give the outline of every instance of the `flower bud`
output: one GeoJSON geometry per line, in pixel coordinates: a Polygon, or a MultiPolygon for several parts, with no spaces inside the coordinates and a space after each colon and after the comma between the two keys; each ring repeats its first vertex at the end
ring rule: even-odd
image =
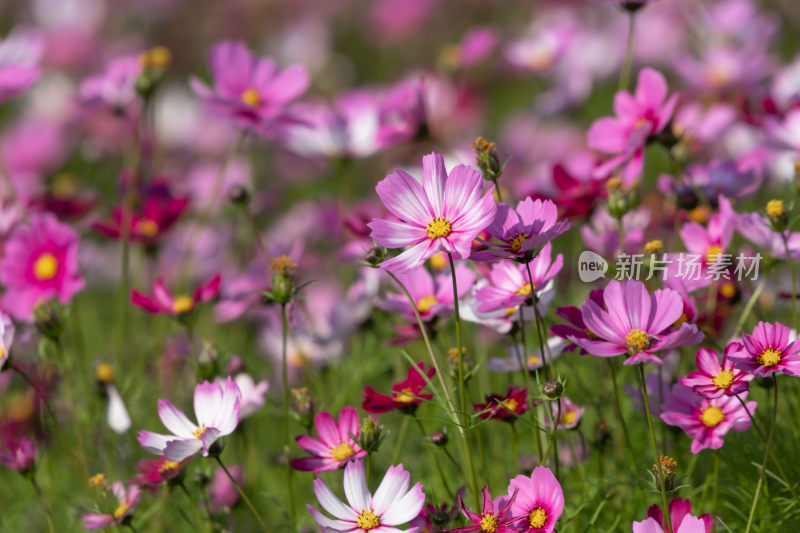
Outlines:
{"type": "Polygon", "coordinates": [[[268,300],[281,304],[285,304],[289,303],[294,295],[294,285],[292,277],[292,273],[296,266],[288,256],[279,256],[271,260],[271,268],[273,275],[269,293],[265,294],[268,300]]]}
{"type": "Polygon", "coordinates": [[[477,165],[482,172],[484,179],[495,181],[500,177],[503,169],[503,165],[498,158],[496,150],[496,144],[488,141],[479,136],[471,146],[475,152],[477,165]]]}
{"type": "Polygon", "coordinates": [[[213,341],[203,340],[201,343],[201,348],[197,357],[198,365],[198,373],[201,378],[207,380],[212,380],[218,373],[219,354],[213,341]]]}
{"type": "Polygon", "coordinates": [[[665,491],[669,491],[673,490],[676,473],[677,462],[672,458],[662,454],[659,459],[659,465],[654,464],[652,468],[657,480],[660,466],[661,474],[663,477],[665,491]]]}
{"type": "Polygon", "coordinates": [[[442,447],[446,446],[449,440],[447,434],[440,430],[438,430],[430,434],[430,440],[433,444],[437,446],[442,447]]]}
{"type": "Polygon", "coordinates": [[[793,205],[785,206],[783,200],[773,199],[767,202],[765,211],[770,224],[775,231],[782,232],[788,228],[789,216],[793,205]]]}
{"type": "Polygon", "coordinates": [[[662,240],[652,240],[646,243],[644,249],[645,253],[650,254],[654,254],[662,251],[664,246],[662,240]]]}
{"type": "Polygon", "coordinates": [[[228,197],[229,201],[235,205],[241,206],[245,206],[249,203],[250,197],[250,192],[247,187],[240,185],[236,185],[231,188],[229,192],[228,197]]]}
{"type": "Polygon", "coordinates": [[[63,329],[65,311],[62,305],[56,299],[49,299],[41,302],[34,306],[33,312],[35,327],[43,336],[57,343],[63,329]]]}
{"type": "Polygon", "coordinates": [[[648,0],[624,0],[619,4],[624,10],[630,13],[634,13],[643,8],[646,4],[648,0]]]}
{"type": "Polygon", "coordinates": [[[364,450],[370,453],[377,451],[383,438],[383,429],[374,415],[369,415],[362,420],[359,429],[359,433],[357,441],[358,445],[364,450]]]}
{"type": "Polygon", "coordinates": [[[365,261],[369,264],[374,267],[378,265],[383,261],[386,256],[387,251],[384,247],[376,245],[368,250],[365,255],[365,261]]]}
{"type": "MultiPolygon", "coordinates": [[[[457,378],[459,370],[459,364],[458,349],[455,347],[448,349],[448,359],[450,363],[450,368],[451,376],[455,379],[457,378]]],[[[463,371],[466,382],[472,376],[468,376],[471,368],[471,360],[467,352],[466,347],[462,347],[461,352],[461,359],[463,359],[463,371]]]]}
{"type": "Polygon", "coordinates": [[[545,382],[542,386],[542,393],[546,396],[551,399],[558,399],[563,394],[564,388],[562,383],[557,380],[550,380],[545,382]]]}
{"type": "Polygon", "coordinates": [[[291,388],[291,392],[293,400],[293,409],[299,418],[302,424],[306,427],[310,427],[313,421],[315,410],[313,400],[307,387],[291,388]]]}

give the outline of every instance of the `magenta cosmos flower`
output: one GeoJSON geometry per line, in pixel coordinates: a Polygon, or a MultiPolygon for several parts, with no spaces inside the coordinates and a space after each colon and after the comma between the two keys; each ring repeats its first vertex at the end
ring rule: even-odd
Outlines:
{"type": "MultiPolygon", "coordinates": [[[[690,527],[687,531],[699,533],[711,533],[716,520],[709,514],[704,514],[698,517],[691,516],[691,501],[679,498],[675,498],[669,501],[669,509],[670,521],[676,532],[685,531],[681,529],[685,520],[689,520],[690,527]],[[697,528],[697,524],[696,519],[700,519],[705,527],[702,530],[697,528]]],[[[654,527],[663,528],[663,513],[661,508],[658,504],[653,504],[648,508],[647,513],[648,519],[643,522],[634,523],[634,533],[637,532],[637,524],[644,524],[648,527],[654,527]],[[649,523],[649,519],[655,521],[655,525],[649,523]]],[[[649,532],[652,531],[659,532],[663,529],[645,529],[641,531],[649,532]]]]}
{"type": "MultiPolygon", "coordinates": [[[[454,302],[451,274],[449,272],[433,276],[425,267],[405,274],[399,274],[398,278],[409,292],[414,300],[421,319],[426,322],[436,317],[448,315],[453,312],[454,302]]],[[[387,293],[385,301],[380,303],[379,307],[387,311],[400,313],[405,320],[416,321],[412,305],[404,294],[396,293],[387,293]]],[[[471,290],[475,276],[474,272],[464,263],[457,263],[455,268],[458,291],[458,297],[461,298],[471,290]]]]}
{"type": "Polygon", "coordinates": [[[487,532],[496,533],[513,533],[518,530],[510,526],[516,519],[510,512],[517,495],[516,490],[511,497],[500,497],[493,501],[488,486],[484,486],[481,492],[482,496],[482,508],[480,513],[475,513],[466,508],[460,491],[457,497],[457,503],[464,515],[473,524],[466,526],[448,530],[448,533],[487,532]]]}
{"type": "Polygon", "coordinates": [[[441,251],[452,253],[457,259],[467,259],[471,253],[472,242],[495,216],[496,206],[491,191],[482,196],[483,180],[481,173],[465,165],[460,165],[453,168],[448,176],[442,155],[433,153],[423,157],[422,184],[406,172],[399,169],[377,184],[376,191],[387,209],[400,220],[373,219],[368,225],[371,229],[371,236],[377,244],[390,248],[411,247],[398,256],[382,262],[384,268],[395,273],[406,273],[417,269],[429,258],[441,251]]]}
{"type": "Polygon", "coordinates": [[[505,204],[498,204],[496,214],[493,220],[486,229],[493,241],[485,241],[489,248],[472,253],[471,259],[482,261],[500,258],[507,258],[525,260],[529,261],[533,256],[533,251],[568,230],[570,226],[569,221],[558,221],[558,211],[555,204],[550,200],[533,200],[529,197],[519,203],[515,210],[505,204]]]}
{"type": "Polygon", "coordinates": [[[182,411],[178,409],[168,400],[162,399],[158,400],[158,415],[164,425],[173,434],[169,435],[158,434],[143,430],[139,432],[138,441],[147,452],[165,456],[169,461],[180,462],[202,451],[203,456],[208,456],[210,447],[221,437],[231,434],[238,424],[241,394],[234,381],[229,376],[224,384],[205,382],[196,386],[194,393],[194,409],[198,424],[191,422],[182,411]]]}
{"type": "Polygon", "coordinates": [[[520,416],[529,409],[529,404],[527,400],[527,389],[520,389],[515,386],[510,386],[506,394],[490,394],[485,397],[484,403],[473,405],[479,419],[493,419],[513,422],[520,416]]]}
{"type": "Polygon", "coordinates": [[[69,303],[74,295],[84,287],[85,282],[78,272],[78,252],[79,236],[69,226],[62,224],[51,214],[41,214],[33,217],[28,225],[19,227],[12,233],[5,247],[4,255],[0,262],[0,280],[6,289],[1,301],[3,309],[19,320],[30,321],[35,304],[55,297],[63,304],[69,303]]]}
{"type": "Polygon", "coordinates": [[[192,296],[184,295],[173,296],[160,277],[153,286],[151,297],[146,296],[135,289],[132,290],[131,299],[131,304],[140,308],[152,314],[166,314],[174,316],[179,316],[191,312],[200,304],[213,300],[219,293],[221,277],[217,274],[205,283],[197,286],[192,296]]]}
{"type": "Polygon", "coordinates": [[[320,440],[304,435],[296,438],[298,446],[313,456],[291,460],[291,466],[297,470],[317,473],[340,469],[351,460],[363,458],[368,454],[358,446],[354,440],[359,435],[359,418],[357,410],[352,407],[345,407],[340,412],[338,424],[328,412],[319,412],[314,419],[314,425],[320,440]]]}
{"type": "Polygon", "coordinates": [[[83,515],[83,521],[84,529],[88,530],[103,529],[111,527],[117,524],[125,524],[131,517],[131,513],[135,508],[139,501],[141,490],[137,485],[133,484],[126,488],[122,482],[117,481],[113,484],[111,489],[114,496],[117,500],[118,505],[112,513],[102,514],[91,513],[83,515]]]}
{"type": "Polygon", "coordinates": [[[737,368],[764,378],[776,372],[782,372],[791,376],[800,377],[800,344],[796,341],[789,342],[790,328],[780,323],[773,323],[759,322],[751,335],[744,333],[742,337],[743,349],[728,354],[728,358],[735,361],[737,368]]]}
{"type": "Polygon", "coordinates": [[[696,355],[696,364],[699,371],[692,372],[685,377],[680,379],[680,383],[699,395],[706,398],[716,398],[724,395],[733,396],[748,390],[749,382],[755,377],[751,374],[739,369],[734,369],[734,362],[728,359],[728,354],[740,352],[743,348],[741,344],[732,342],[724,350],[721,363],[716,352],[706,348],[700,348],[696,355]]]}
{"type": "Polygon", "coordinates": [[[489,276],[490,284],[482,287],[475,292],[479,305],[476,310],[482,314],[500,309],[506,309],[511,313],[518,306],[530,299],[533,293],[541,293],[552,279],[556,276],[563,266],[563,256],[559,253],[553,262],[551,258],[551,251],[552,245],[547,243],[529,266],[531,273],[531,279],[528,278],[526,265],[507,261],[500,261],[493,264],[489,276]]]}
{"type": "MultiPolygon", "coordinates": [[[[677,525],[673,524],[673,529],[674,533],[708,533],[704,522],[701,518],[692,516],[687,516],[677,525]]],[[[647,520],[639,522],[634,522],[632,528],[633,533],[665,533],[666,530],[654,518],[648,518],[647,520]]]]}
{"type": "MultiPolygon", "coordinates": [[[[692,439],[691,451],[695,454],[706,448],[717,449],[723,445],[723,436],[732,429],[739,431],[744,431],[750,427],[751,421],[744,408],[736,397],[724,396],[712,399],[705,399],[679,383],[673,386],[662,407],[661,418],[666,424],[681,427],[692,439]]],[[[747,409],[752,414],[757,406],[757,402],[746,402],[747,409]]],[[[738,395],[743,401],[746,397],[748,392],[743,392],[738,395]]]]}
{"type": "Polygon", "coordinates": [[[304,67],[300,65],[293,65],[281,71],[272,59],[258,57],[252,54],[244,43],[236,41],[223,41],[213,46],[209,54],[210,69],[213,81],[213,88],[208,86],[195,77],[190,80],[191,88],[195,93],[212,112],[228,118],[241,127],[265,133],[275,124],[293,120],[287,112],[287,105],[301,95],[308,87],[309,77],[304,67]]]}
{"type": "Polygon", "coordinates": [[[594,356],[611,357],[627,353],[626,365],[648,362],[661,363],[655,352],[683,345],[698,344],[704,337],[695,324],[683,323],[676,327],[684,311],[683,300],[678,292],[670,289],[658,289],[651,296],[643,283],[635,280],[616,281],[612,280],[603,291],[605,310],[592,300],[587,301],[582,308],[582,317],[588,329],[595,338],[583,338],[571,334],[568,339],[594,356]]]}
{"type": "Polygon", "coordinates": [[[621,176],[626,187],[632,185],[643,168],[644,150],[648,138],[662,131],[672,116],[679,96],[675,95],[668,98],[668,86],[662,74],[648,67],[639,73],[636,90],[632,96],[628,91],[617,91],[614,101],[615,117],[604,117],[594,122],[588,133],[588,143],[590,147],[604,153],[612,154],[613,157],[595,169],[595,174],[599,176],[607,175],[624,166],[621,176]]]}
{"type": "Polygon", "coordinates": [[[409,491],[410,474],[404,470],[402,465],[390,466],[374,496],[370,493],[365,476],[364,465],[360,459],[346,464],[343,482],[347,503],[341,501],[320,478],[314,480],[314,490],[318,500],[323,509],[335,517],[331,519],[312,506],[306,506],[316,522],[327,531],[355,533],[399,533],[403,531],[396,527],[404,524],[417,517],[424,505],[425,499],[421,483],[416,483],[409,491]]]}
{"type": "Polygon", "coordinates": [[[517,496],[512,505],[511,514],[519,519],[514,528],[519,531],[530,533],[552,533],[564,507],[564,498],[561,486],[551,471],[545,467],[536,467],[530,477],[519,475],[511,480],[508,489],[509,495],[517,492],[517,496]]]}

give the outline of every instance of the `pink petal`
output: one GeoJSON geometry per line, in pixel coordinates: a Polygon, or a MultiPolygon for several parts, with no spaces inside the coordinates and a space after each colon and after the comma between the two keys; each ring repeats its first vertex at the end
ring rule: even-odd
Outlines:
{"type": "Polygon", "coordinates": [[[432,153],[427,155],[423,156],[422,162],[423,166],[422,179],[423,189],[429,201],[435,217],[440,217],[445,215],[445,187],[447,179],[447,174],[442,154],[432,153]]]}

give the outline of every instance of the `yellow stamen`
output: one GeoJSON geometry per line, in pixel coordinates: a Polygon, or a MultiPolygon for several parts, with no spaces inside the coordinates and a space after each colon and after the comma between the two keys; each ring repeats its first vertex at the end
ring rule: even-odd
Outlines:
{"type": "Polygon", "coordinates": [[[158,225],[154,220],[144,219],[139,221],[135,225],[135,230],[136,232],[151,238],[157,236],[159,229],[158,225]]]}
{"type": "Polygon", "coordinates": [[[241,96],[242,102],[249,106],[253,107],[257,107],[261,102],[261,98],[258,92],[251,88],[243,92],[241,96]]]}
{"type": "Polygon", "coordinates": [[[405,403],[409,403],[414,401],[414,395],[412,389],[408,388],[404,388],[398,394],[397,391],[394,395],[394,400],[398,402],[405,403]]]}
{"type": "Polygon", "coordinates": [[[118,521],[122,519],[125,514],[127,513],[130,508],[130,504],[126,502],[122,502],[115,510],[113,514],[115,519],[118,521]]]}
{"type": "Polygon", "coordinates": [[[380,526],[380,521],[378,515],[373,512],[372,508],[367,510],[362,510],[357,519],[357,526],[364,530],[368,530],[376,528],[380,526]]]}
{"type": "Polygon", "coordinates": [[[433,269],[438,270],[444,269],[447,265],[448,261],[444,254],[440,252],[430,257],[429,261],[433,269]]]}
{"type": "Polygon", "coordinates": [[[341,461],[346,459],[351,456],[355,453],[352,447],[346,442],[343,442],[338,445],[331,448],[331,453],[333,458],[337,461],[341,461]]]}
{"type": "Polygon", "coordinates": [[[105,476],[102,472],[90,477],[88,481],[90,487],[102,489],[106,489],[107,481],[105,476]]]}
{"type": "Polygon", "coordinates": [[[168,473],[178,469],[180,465],[179,463],[167,460],[159,467],[158,472],[162,474],[168,473]]]}
{"type": "Polygon", "coordinates": [[[649,337],[646,332],[638,329],[632,329],[626,336],[625,338],[627,346],[632,350],[636,352],[642,351],[649,347],[650,343],[649,337]]]}
{"type": "Polygon", "coordinates": [[[203,435],[207,428],[205,424],[202,425],[192,432],[193,435],[196,439],[201,440],[203,435]]]}
{"type": "Polygon", "coordinates": [[[528,518],[530,527],[534,529],[538,529],[544,527],[547,521],[547,514],[545,510],[541,507],[537,507],[532,511],[531,511],[528,518]]]}
{"type": "Polygon", "coordinates": [[[721,295],[726,298],[732,298],[736,293],[736,285],[730,282],[726,282],[721,285],[720,290],[721,295]]]}
{"type": "Polygon", "coordinates": [[[139,57],[143,70],[164,69],[170,64],[172,56],[171,51],[167,48],[163,46],[157,46],[142,53],[139,57]]]}
{"type": "Polygon", "coordinates": [[[110,364],[106,363],[101,363],[96,366],[95,372],[96,380],[102,383],[110,383],[114,381],[115,376],[113,368],[110,364]]]}
{"type": "Polygon", "coordinates": [[[494,533],[497,529],[498,525],[496,516],[490,513],[485,513],[487,514],[483,514],[479,525],[480,525],[482,531],[486,533],[494,533]]]}
{"type": "Polygon", "coordinates": [[[772,218],[776,218],[781,217],[785,212],[784,202],[781,200],[774,199],[769,201],[766,205],[766,212],[768,216],[772,218]]]}
{"type": "Polygon", "coordinates": [[[516,233],[509,241],[509,243],[513,252],[519,252],[523,244],[530,236],[529,234],[521,233],[516,233]]]}
{"type": "Polygon", "coordinates": [[[720,246],[716,245],[710,245],[706,251],[705,258],[707,263],[711,264],[715,263],[723,252],[723,250],[720,246]]]}
{"type": "Polygon", "coordinates": [[[424,297],[417,301],[416,304],[419,312],[423,314],[429,312],[430,308],[434,305],[438,303],[438,301],[435,296],[431,295],[424,297]]]}
{"type": "Polygon", "coordinates": [[[527,361],[527,365],[530,366],[536,366],[540,365],[542,361],[540,357],[534,356],[528,356],[527,361]]]}
{"type": "Polygon", "coordinates": [[[58,268],[58,260],[50,253],[46,252],[39,256],[35,262],[33,267],[35,278],[41,281],[52,279],[57,274],[58,268]]]}
{"type": "Polygon", "coordinates": [[[620,177],[612,177],[607,181],[606,186],[608,192],[614,192],[618,191],[622,189],[622,181],[620,177]]]}
{"type": "Polygon", "coordinates": [[[698,206],[688,212],[688,217],[691,221],[703,224],[707,222],[711,214],[710,209],[706,206],[698,206]]]}
{"type": "Polygon", "coordinates": [[[504,408],[510,411],[514,411],[514,413],[519,406],[519,402],[512,398],[508,398],[510,399],[505,400],[502,404],[504,408]]]}
{"type": "Polygon", "coordinates": [[[570,425],[574,423],[577,417],[577,412],[573,411],[567,411],[563,416],[563,421],[565,425],[570,425]]]}
{"type": "Polygon", "coordinates": [[[772,367],[779,363],[782,357],[782,353],[780,349],[770,347],[764,350],[757,358],[757,362],[761,365],[768,367],[772,367]]]}
{"type": "Polygon", "coordinates": [[[723,412],[719,407],[710,406],[703,410],[701,416],[701,420],[706,427],[712,428],[718,425],[724,420],[725,416],[723,412]]]}
{"type": "Polygon", "coordinates": [[[524,285],[514,293],[517,295],[526,295],[524,296],[530,295],[535,285],[535,283],[533,287],[529,282],[524,285]]]}
{"type": "Polygon", "coordinates": [[[77,183],[75,175],[66,171],[55,176],[51,186],[52,194],[58,198],[68,198],[75,194],[77,190],[77,183]]]}
{"type": "Polygon", "coordinates": [[[297,266],[287,255],[284,255],[273,258],[270,263],[271,270],[282,274],[286,274],[292,271],[297,266]]]}
{"type": "Polygon", "coordinates": [[[441,237],[445,237],[450,234],[452,230],[450,222],[442,217],[438,217],[428,223],[426,231],[429,238],[433,239],[441,237]]]}
{"type": "Polygon", "coordinates": [[[730,387],[733,383],[734,375],[732,371],[724,370],[720,372],[720,373],[713,377],[712,381],[716,387],[726,389],[730,387]]]}
{"type": "Polygon", "coordinates": [[[645,244],[644,249],[645,253],[651,254],[659,252],[663,249],[663,242],[660,240],[651,240],[645,244]]]}
{"type": "Polygon", "coordinates": [[[189,311],[193,308],[194,304],[193,298],[185,295],[180,295],[175,298],[173,302],[173,311],[179,314],[184,313],[189,311]]]}

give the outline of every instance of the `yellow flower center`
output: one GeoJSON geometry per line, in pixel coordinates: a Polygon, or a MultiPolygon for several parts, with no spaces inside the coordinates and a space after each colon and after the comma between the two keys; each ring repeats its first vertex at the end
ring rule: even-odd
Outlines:
{"type": "Polygon", "coordinates": [[[543,528],[547,521],[547,514],[545,510],[541,507],[536,507],[528,516],[530,527],[534,529],[543,528]]]}
{"type": "Polygon", "coordinates": [[[435,270],[439,270],[444,269],[447,265],[448,261],[443,253],[439,252],[431,257],[429,260],[431,267],[435,269],[435,270]]]}
{"type": "Polygon", "coordinates": [[[534,356],[528,356],[527,359],[527,365],[530,366],[538,366],[542,361],[540,357],[534,356]]]}
{"type": "Polygon", "coordinates": [[[154,220],[144,219],[137,222],[135,226],[135,230],[139,233],[148,237],[155,237],[158,233],[159,229],[158,225],[154,220]]]}
{"type": "Polygon", "coordinates": [[[108,383],[113,382],[115,377],[113,368],[110,364],[106,363],[101,363],[97,365],[95,373],[96,377],[96,380],[102,383],[108,383]]]}
{"type": "Polygon", "coordinates": [[[68,198],[75,194],[77,190],[77,183],[75,175],[67,172],[63,172],[54,177],[51,187],[52,194],[58,198],[68,198]]]}
{"type": "Polygon", "coordinates": [[[519,402],[512,398],[508,398],[510,399],[505,400],[502,405],[506,409],[513,412],[514,410],[515,412],[519,405],[519,402]]]}
{"type": "Polygon", "coordinates": [[[107,482],[104,473],[99,473],[95,475],[90,477],[88,481],[90,487],[102,489],[106,487],[107,482]]]}
{"type": "Polygon", "coordinates": [[[364,530],[368,530],[376,528],[380,526],[380,521],[378,515],[371,509],[367,510],[362,510],[357,519],[357,526],[364,530]]]}
{"type": "Polygon", "coordinates": [[[192,432],[193,435],[196,439],[201,440],[203,435],[207,428],[205,424],[202,425],[192,432]]]}
{"type": "Polygon", "coordinates": [[[728,298],[732,298],[736,293],[736,285],[730,282],[726,282],[728,283],[723,283],[720,287],[720,292],[723,297],[728,298]]]}
{"type": "Polygon", "coordinates": [[[331,448],[331,453],[333,458],[337,461],[341,461],[353,455],[354,451],[352,447],[346,442],[343,442],[338,445],[331,448]]]}
{"type": "Polygon", "coordinates": [[[173,311],[176,313],[184,313],[189,311],[193,308],[194,304],[193,298],[185,295],[182,295],[175,298],[173,304],[173,311]]]}
{"type": "Polygon", "coordinates": [[[529,234],[521,233],[516,233],[509,241],[512,251],[519,252],[525,240],[531,236],[529,234]]]}
{"type": "Polygon", "coordinates": [[[395,393],[394,396],[395,401],[403,403],[409,403],[415,400],[413,392],[410,388],[406,388],[399,392],[400,393],[395,393]]]}
{"type": "Polygon", "coordinates": [[[562,416],[564,424],[569,425],[573,424],[575,421],[577,417],[577,413],[574,411],[568,411],[562,416]]]}
{"type": "Polygon", "coordinates": [[[450,222],[442,217],[438,217],[428,223],[426,232],[429,238],[433,239],[441,237],[445,237],[450,234],[452,230],[450,222]]]}
{"type": "Polygon", "coordinates": [[[730,387],[733,383],[734,375],[732,371],[723,370],[713,378],[713,382],[716,387],[726,389],[730,387]]]}
{"type": "Polygon", "coordinates": [[[620,177],[614,176],[607,181],[606,186],[608,192],[614,192],[618,191],[622,189],[622,181],[620,177]]]}
{"type": "Polygon", "coordinates": [[[38,257],[34,264],[33,268],[36,279],[41,280],[48,280],[54,278],[58,270],[58,261],[55,256],[49,253],[44,253],[38,257]]]}
{"type": "Polygon", "coordinates": [[[261,98],[259,94],[255,89],[249,88],[242,93],[241,98],[242,102],[249,106],[253,107],[257,107],[261,102],[261,98]]]}
{"type": "Polygon", "coordinates": [[[627,346],[632,350],[636,352],[642,351],[649,347],[650,343],[649,337],[646,332],[638,329],[632,329],[626,336],[625,338],[627,346]]]}
{"type": "Polygon", "coordinates": [[[706,262],[710,264],[715,263],[723,252],[723,250],[720,246],[716,245],[712,245],[707,248],[705,256],[706,262]]]}
{"type": "Polygon", "coordinates": [[[480,523],[481,531],[488,533],[494,533],[497,529],[498,525],[496,516],[490,513],[485,513],[487,514],[483,514],[480,523]]]}
{"type": "Polygon", "coordinates": [[[524,285],[515,292],[516,295],[522,295],[526,296],[531,294],[532,291],[535,286],[535,283],[533,286],[529,283],[527,283],[524,285]]]}
{"type": "Polygon", "coordinates": [[[785,209],[784,204],[782,200],[773,199],[769,201],[766,205],[766,212],[769,217],[773,218],[777,218],[781,216],[785,213],[785,209]]]}
{"type": "Polygon", "coordinates": [[[430,295],[420,299],[416,303],[418,309],[420,313],[427,313],[433,305],[439,303],[435,296],[430,295]]]}
{"type": "Polygon", "coordinates": [[[663,249],[663,242],[660,240],[653,240],[646,243],[644,249],[645,253],[651,254],[659,252],[663,249]]]}
{"type": "Polygon", "coordinates": [[[712,428],[718,425],[724,420],[725,416],[723,412],[719,407],[710,406],[703,410],[701,416],[701,420],[706,427],[712,428]]]}
{"type": "Polygon", "coordinates": [[[709,218],[711,214],[710,209],[706,206],[699,206],[688,212],[688,216],[689,220],[702,224],[706,223],[709,218]]]}
{"type": "Polygon", "coordinates": [[[170,50],[163,46],[157,46],[142,53],[139,57],[140,63],[145,70],[162,69],[166,68],[171,61],[172,55],[170,50]]]}
{"type": "Polygon", "coordinates": [[[115,519],[118,521],[123,518],[123,517],[127,512],[130,508],[130,504],[126,502],[122,502],[115,510],[113,514],[115,519]]]}
{"type": "Polygon", "coordinates": [[[159,467],[158,472],[161,474],[169,473],[179,468],[179,463],[167,460],[159,467]]]}
{"type": "Polygon", "coordinates": [[[768,367],[772,367],[779,363],[782,357],[782,353],[780,349],[766,348],[757,358],[757,362],[761,365],[768,367]]]}

